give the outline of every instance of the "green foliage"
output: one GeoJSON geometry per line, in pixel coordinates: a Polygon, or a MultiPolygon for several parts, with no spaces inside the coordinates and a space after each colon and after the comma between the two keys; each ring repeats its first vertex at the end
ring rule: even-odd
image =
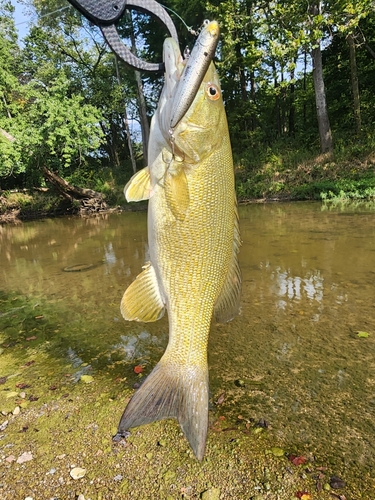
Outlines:
{"type": "Polygon", "coordinates": [[[66,200],[62,200],[60,196],[54,194],[49,192],[37,191],[30,191],[26,192],[3,192],[1,196],[0,215],[12,210],[19,211],[18,217],[26,219],[45,215],[58,215],[65,212],[67,208],[72,209],[71,205],[66,200]]]}
{"type": "MultiPolygon", "coordinates": [[[[222,28],[216,63],[221,79],[238,179],[239,198],[281,196],[313,198],[362,195],[371,196],[372,182],[357,165],[366,161],[374,145],[372,140],[375,117],[374,94],[375,64],[370,54],[375,48],[375,16],[370,0],[336,0],[308,6],[305,1],[218,0],[183,2],[179,0],[166,0],[165,5],[174,10],[194,30],[198,30],[204,18],[216,17],[222,28]],[[310,51],[322,40],[325,85],[330,119],[334,137],[334,167],[318,159],[319,139],[310,51]],[[360,139],[353,136],[354,118],[350,76],[349,54],[346,37],[353,34],[356,44],[363,130],[360,139]],[[356,167],[354,173],[346,166],[351,160],[356,167]]],[[[117,65],[98,28],[90,25],[72,6],[52,16],[47,14],[67,4],[60,0],[31,0],[36,22],[21,47],[18,41],[10,2],[0,0],[0,127],[17,139],[13,143],[0,134],[0,185],[5,188],[11,182],[33,186],[43,184],[42,166],[56,171],[70,183],[104,192],[114,203],[122,197],[122,188],[132,173],[129,155],[126,119],[138,120],[137,87],[134,72],[123,64],[117,65]]],[[[160,62],[163,40],[167,35],[154,20],[143,14],[134,14],[121,19],[118,28],[126,43],[131,46],[134,33],[140,57],[160,62]]],[[[157,103],[163,75],[142,75],[147,102],[147,113],[151,116],[157,103]]],[[[193,45],[195,38],[172,11],[182,46],[193,45]]],[[[140,144],[134,146],[138,164],[142,162],[140,144]]]]}
{"type": "Polygon", "coordinates": [[[367,139],[363,139],[361,143],[355,140],[351,142],[341,143],[341,147],[336,150],[334,157],[321,155],[317,156],[303,148],[298,150],[298,141],[290,141],[288,145],[280,143],[265,151],[258,163],[248,163],[245,157],[237,167],[237,193],[240,200],[245,200],[255,198],[269,198],[307,200],[343,200],[347,199],[366,200],[375,198],[375,168],[374,143],[367,139]]]}

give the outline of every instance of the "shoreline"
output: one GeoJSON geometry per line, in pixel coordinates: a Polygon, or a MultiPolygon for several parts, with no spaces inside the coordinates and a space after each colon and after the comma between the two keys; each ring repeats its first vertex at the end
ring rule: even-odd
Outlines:
{"type": "MultiPolygon", "coordinates": [[[[48,218],[71,216],[77,216],[90,217],[102,214],[121,212],[135,212],[147,210],[147,202],[135,203],[128,203],[121,205],[109,206],[109,208],[94,210],[88,209],[82,206],[78,202],[69,203],[58,195],[46,189],[37,189],[33,190],[19,190],[8,192],[0,191],[0,225],[11,224],[19,224],[33,220],[40,220],[48,218]],[[11,197],[13,195],[21,201],[15,202],[14,200],[8,201],[7,194],[9,193],[11,197]],[[23,199],[25,196],[27,200],[23,199]]],[[[308,196],[302,197],[288,193],[270,194],[270,196],[254,197],[238,197],[238,205],[243,206],[254,204],[281,203],[290,202],[340,202],[371,202],[375,203],[375,196],[369,195],[365,192],[358,191],[355,193],[348,193],[340,192],[337,196],[325,197],[308,196]]]]}

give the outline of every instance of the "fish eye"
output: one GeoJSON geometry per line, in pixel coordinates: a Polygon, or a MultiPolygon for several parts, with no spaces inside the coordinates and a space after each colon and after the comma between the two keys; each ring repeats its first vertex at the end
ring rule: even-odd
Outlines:
{"type": "Polygon", "coordinates": [[[218,87],[214,84],[210,83],[208,83],[206,87],[206,93],[209,99],[211,100],[215,100],[219,99],[220,95],[220,91],[218,87]]]}

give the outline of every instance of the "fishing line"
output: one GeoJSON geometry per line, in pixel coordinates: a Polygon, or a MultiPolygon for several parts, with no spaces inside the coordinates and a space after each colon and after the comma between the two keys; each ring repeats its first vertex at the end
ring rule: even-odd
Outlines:
{"type": "MultiPolygon", "coordinates": [[[[67,9],[71,7],[70,5],[63,7],[59,9],[57,9],[53,11],[40,16],[39,15],[39,19],[44,18],[67,9]]],[[[29,21],[24,21],[22,22],[16,23],[15,26],[17,26],[31,22],[29,21]]]]}
{"type": "Polygon", "coordinates": [[[200,31],[200,29],[197,31],[193,30],[192,26],[189,27],[181,16],[171,8],[170,8],[165,5],[160,3],[161,6],[167,10],[168,10],[173,13],[176,17],[178,17],[183,24],[185,26],[189,33],[195,36],[198,36],[200,31]]]}

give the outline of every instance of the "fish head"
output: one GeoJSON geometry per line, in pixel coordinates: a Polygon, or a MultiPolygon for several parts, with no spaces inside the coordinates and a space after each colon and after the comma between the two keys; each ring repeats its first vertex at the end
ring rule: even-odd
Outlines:
{"type": "Polygon", "coordinates": [[[222,126],[223,120],[226,125],[226,118],[219,78],[213,62],[211,62],[207,71],[191,105],[185,114],[175,128],[169,130],[171,144],[174,155],[181,158],[186,163],[196,163],[200,162],[210,154],[222,140],[222,126]]]}
{"type": "Polygon", "coordinates": [[[212,61],[219,37],[219,27],[216,21],[206,23],[200,34],[188,59],[183,59],[178,45],[172,38],[168,38],[164,41],[163,52],[163,58],[165,66],[165,82],[159,100],[157,109],[151,123],[151,131],[149,147],[149,159],[151,166],[151,174],[154,179],[160,179],[173,160],[189,164],[199,162],[209,154],[221,140],[220,134],[214,133],[223,117],[226,121],[221,94],[219,79],[212,61]]]}

